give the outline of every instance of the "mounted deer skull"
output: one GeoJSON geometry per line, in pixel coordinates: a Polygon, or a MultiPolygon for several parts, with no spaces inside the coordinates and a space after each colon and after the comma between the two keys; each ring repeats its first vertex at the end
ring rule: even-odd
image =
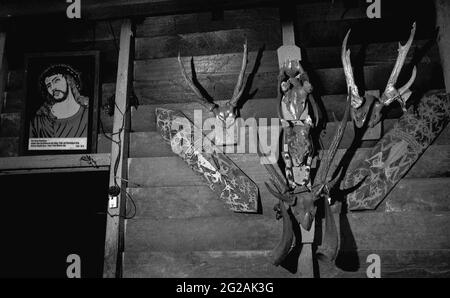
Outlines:
{"type": "Polygon", "coordinates": [[[343,40],[341,57],[345,75],[348,90],[351,97],[351,116],[358,128],[361,128],[368,117],[369,119],[369,127],[372,127],[378,123],[381,119],[381,112],[382,108],[389,105],[395,100],[399,102],[403,111],[407,111],[405,105],[411,94],[410,88],[414,81],[416,76],[416,67],[414,66],[410,80],[405,85],[399,89],[394,88],[401,71],[415,35],[416,23],[414,23],[412,27],[409,39],[403,47],[399,42],[398,56],[393,70],[391,74],[384,92],[380,98],[376,98],[370,95],[361,97],[359,95],[358,88],[355,83],[350,58],[350,50],[347,50],[347,41],[351,31],[350,29],[343,40]],[[373,111],[370,112],[373,103],[373,111]]]}
{"type": "MultiPolygon", "coordinates": [[[[237,105],[243,94],[245,88],[244,79],[245,72],[247,64],[248,53],[247,48],[247,40],[244,45],[244,49],[241,69],[238,78],[238,80],[233,93],[232,98],[227,101],[224,105],[220,106],[213,102],[211,102],[203,96],[201,92],[193,82],[188,76],[181,60],[180,52],[178,56],[178,61],[180,66],[182,75],[184,78],[187,84],[193,91],[197,97],[197,102],[198,102],[205,107],[214,114],[215,118],[221,123],[223,128],[229,129],[236,123],[235,120],[237,116],[237,105]]],[[[193,61],[193,58],[190,59],[193,61]]]]}

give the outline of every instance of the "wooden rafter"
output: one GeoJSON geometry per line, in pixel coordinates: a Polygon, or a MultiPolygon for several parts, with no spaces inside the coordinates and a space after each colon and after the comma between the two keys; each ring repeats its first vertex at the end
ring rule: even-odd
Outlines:
{"type": "MultiPolygon", "coordinates": [[[[107,19],[116,18],[170,14],[198,11],[205,11],[212,10],[217,7],[224,9],[233,9],[254,6],[272,5],[278,2],[274,0],[188,0],[131,0],[127,1],[119,0],[100,1],[94,0],[83,0],[81,3],[81,15],[82,19],[107,19]]],[[[19,1],[9,0],[0,4],[0,20],[10,19],[16,17],[21,17],[45,15],[65,16],[68,5],[66,1],[52,0],[35,1],[26,3],[19,1]]]]}

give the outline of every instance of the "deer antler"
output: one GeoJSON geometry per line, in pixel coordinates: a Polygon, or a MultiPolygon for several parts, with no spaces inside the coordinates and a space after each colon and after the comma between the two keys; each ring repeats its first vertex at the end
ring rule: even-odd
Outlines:
{"type": "Polygon", "coordinates": [[[360,107],[363,102],[363,98],[359,96],[359,92],[354,80],[353,72],[351,64],[350,55],[351,51],[347,47],[347,41],[351,31],[350,29],[345,36],[342,46],[341,58],[344,70],[347,86],[350,91],[349,94],[351,94],[351,103],[352,107],[356,109],[360,107]]]}
{"type": "Polygon", "coordinates": [[[415,79],[416,75],[416,67],[414,66],[410,80],[402,87],[398,91],[395,87],[396,82],[404,64],[409,50],[412,44],[414,37],[416,28],[416,24],[414,21],[411,31],[410,36],[408,40],[403,47],[399,41],[398,56],[393,70],[388,81],[386,88],[382,96],[381,101],[384,105],[388,105],[397,99],[401,104],[404,109],[404,104],[410,95],[409,89],[413,83],[415,79]],[[405,94],[405,98],[401,99],[405,94]]]}
{"type": "MultiPolygon", "coordinates": [[[[212,111],[217,107],[217,105],[209,101],[204,97],[203,96],[200,91],[195,85],[191,79],[188,76],[181,60],[180,53],[178,55],[178,60],[182,75],[184,78],[187,84],[192,90],[196,95],[199,100],[197,100],[197,101],[209,110],[212,111]]],[[[192,62],[193,61],[193,57],[192,56],[191,61],[192,62]]]]}
{"type": "MultiPolygon", "coordinates": [[[[346,127],[349,110],[350,102],[351,102],[350,97],[350,89],[349,94],[347,100],[346,109],[344,115],[338,128],[335,134],[329,149],[326,156],[320,166],[317,173],[317,177],[314,184],[316,186],[320,186],[319,192],[320,191],[329,184],[326,181],[331,164],[334,158],[337,151],[339,145],[341,141],[346,127]]],[[[336,182],[332,180],[333,184],[336,182]]]]}
{"type": "Polygon", "coordinates": [[[247,39],[244,44],[244,48],[242,64],[240,72],[237,83],[234,90],[232,98],[228,101],[228,104],[234,107],[236,105],[243,93],[245,85],[243,86],[244,77],[247,64],[248,53],[247,44],[247,39]]]}

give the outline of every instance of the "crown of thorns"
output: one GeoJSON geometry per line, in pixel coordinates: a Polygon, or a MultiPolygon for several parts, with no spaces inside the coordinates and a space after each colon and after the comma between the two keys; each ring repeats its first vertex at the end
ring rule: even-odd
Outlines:
{"type": "Polygon", "coordinates": [[[49,77],[56,74],[69,75],[74,79],[75,87],[79,90],[81,90],[81,84],[80,73],[70,66],[65,64],[57,64],[51,66],[47,68],[41,73],[39,81],[41,90],[45,95],[46,86],[45,82],[45,78],[49,77]]]}

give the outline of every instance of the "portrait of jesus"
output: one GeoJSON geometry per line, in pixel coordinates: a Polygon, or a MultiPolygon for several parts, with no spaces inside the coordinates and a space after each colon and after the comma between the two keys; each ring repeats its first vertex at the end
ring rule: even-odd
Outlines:
{"type": "Polygon", "coordinates": [[[77,52],[64,52],[30,53],[25,56],[25,116],[23,120],[23,135],[24,155],[66,154],[95,152],[97,143],[98,103],[99,93],[99,51],[79,51],[77,52]]]}
{"type": "Polygon", "coordinates": [[[30,138],[72,138],[87,137],[88,127],[88,112],[89,98],[80,94],[81,82],[79,74],[75,69],[68,65],[60,64],[53,65],[44,70],[39,79],[39,88],[45,101],[41,107],[36,113],[30,124],[30,138]]]}

